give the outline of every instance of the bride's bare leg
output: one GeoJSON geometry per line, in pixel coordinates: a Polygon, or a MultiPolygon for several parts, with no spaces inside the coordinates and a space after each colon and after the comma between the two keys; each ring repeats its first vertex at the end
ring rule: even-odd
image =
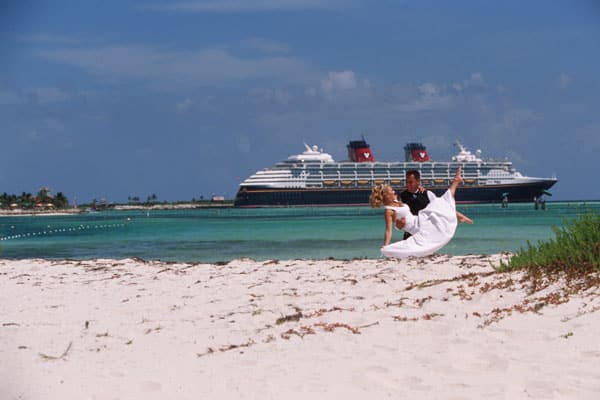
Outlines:
{"type": "Polygon", "coordinates": [[[458,186],[463,180],[461,174],[462,176],[462,168],[459,166],[457,170],[450,186],[449,189],[453,197],[455,196],[455,193],[458,186]]]}
{"type": "Polygon", "coordinates": [[[464,223],[473,224],[473,221],[468,217],[461,213],[457,211],[456,213],[457,219],[459,223],[464,223]]]}
{"type": "MultiPolygon", "coordinates": [[[[460,184],[463,182],[462,173],[462,168],[458,167],[452,182],[449,188],[450,191],[453,197],[455,197],[455,193],[458,186],[460,184]]],[[[461,213],[457,211],[456,212],[457,219],[459,223],[467,223],[472,224],[473,222],[470,218],[461,213]]]]}

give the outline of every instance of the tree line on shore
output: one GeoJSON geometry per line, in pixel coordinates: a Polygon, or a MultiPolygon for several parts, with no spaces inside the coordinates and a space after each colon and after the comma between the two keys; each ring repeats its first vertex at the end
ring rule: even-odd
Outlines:
{"type": "MultiPolygon", "coordinates": [[[[5,192],[0,195],[0,209],[9,210],[13,209],[32,210],[65,209],[69,207],[69,202],[66,196],[61,192],[56,193],[55,195],[51,194],[50,189],[46,187],[42,187],[35,195],[28,192],[23,192],[19,195],[5,192]]],[[[129,196],[126,204],[131,205],[151,206],[161,204],[177,204],[190,203],[190,201],[177,201],[173,202],[159,201],[156,194],[150,194],[144,201],[138,196],[129,196]]],[[[94,199],[90,204],[80,204],[78,208],[89,208],[96,210],[110,209],[119,204],[110,202],[104,199],[94,199]]],[[[197,198],[191,198],[191,204],[198,204],[226,203],[226,200],[221,196],[213,196],[209,199],[205,199],[202,195],[197,198]]]]}
{"type": "Polygon", "coordinates": [[[61,209],[69,208],[69,203],[67,198],[61,191],[52,196],[48,188],[41,188],[35,196],[31,193],[23,192],[19,195],[13,194],[9,194],[5,192],[0,195],[0,209],[13,209],[17,208],[30,210],[31,209],[46,209],[50,208],[61,209]]]}

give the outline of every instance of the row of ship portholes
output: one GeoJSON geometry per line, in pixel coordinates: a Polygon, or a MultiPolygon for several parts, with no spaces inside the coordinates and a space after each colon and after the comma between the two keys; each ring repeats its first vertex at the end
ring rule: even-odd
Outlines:
{"type": "MultiPolygon", "coordinates": [[[[49,235],[59,234],[66,233],[74,233],[82,231],[125,227],[126,223],[118,223],[116,224],[90,225],[81,225],[74,227],[62,228],[58,228],[52,229],[49,225],[47,229],[31,232],[22,233],[0,237],[0,241],[4,241],[18,239],[24,239],[28,238],[41,237],[49,235]]],[[[11,230],[15,228],[14,226],[11,226],[11,230]]]]}

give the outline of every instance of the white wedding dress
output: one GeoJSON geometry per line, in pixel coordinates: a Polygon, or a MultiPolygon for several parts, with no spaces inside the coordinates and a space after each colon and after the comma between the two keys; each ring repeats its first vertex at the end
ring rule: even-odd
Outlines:
{"type": "Polygon", "coordinates": [[[383,255],[387,257],[404,258],[412,256],[424,256],[432,254],[440,249],[448,243],[454,235],[457,226],[456,207],[454,198],[448,189],[440,198],[436,196],[430,191],[426,191],[430,202],[425,209],[419,211],[417,216],[412,214],[408,206],[404,204],[398,207],[390,206],[384,207],[396,211],[396,220],[403,218],[407,220],[403,229],[412,235],[407,239],[396,242],[383,247],[381,251],[383,255]]]}

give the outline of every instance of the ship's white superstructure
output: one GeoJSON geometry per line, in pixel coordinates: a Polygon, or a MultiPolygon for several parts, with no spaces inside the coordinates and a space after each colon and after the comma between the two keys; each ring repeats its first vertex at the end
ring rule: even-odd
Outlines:
{"type": "MultiPolygon", "coordinates": [[[[310,197],[317,200],[319,191],[327,195],[327,202],[336,200],[331,193],[335,192],[342,196],[353,196],[361,199],[374,185],[386,183],[401,189],[404,185],[406,170],[416,170],[420,172],[422,184],[426,187],[439,192],[448,187],[457,167],[461,166],[463,170],[464,188],[473,190],[461,190],[463,201],[499,201],[501,197],[512,194],[517,201],[525,201],[525,198],[538,196],[556,182],[556,178],[540,178],[525,176],[515,169],[509,160],[485,160],[481,158],[481,150],[477,150],[475,155],[457,141],[458,153],[448,162],[431,161],[424,145],[417,143],[409,143],[405,148],[406,160],[389,162],[375,161],[368,145],[364,140],[349,143],[349,160],[336,162],[332,156],[316,146],[305,145],[304,153],[289,156],[286,160],[255,173],[241,183],[236,202],[241,205],[251,199],[253,192],[261,193],[261,198],[269,197],[265,194],[272,190],[278,199],[277,204],[286,202],[284,193],[290,197],[289,204],[311,204],[314,200],[303,202],[306,197],[302,193],[311,192],[310,197]],[[524,188],[531,188],[527,192],[524,188]]],[[[347,204],[362,204],[362,202],[351,201],[347,204]]],[[[366,205],[369,196],[363,200],[366,205]]]]}

